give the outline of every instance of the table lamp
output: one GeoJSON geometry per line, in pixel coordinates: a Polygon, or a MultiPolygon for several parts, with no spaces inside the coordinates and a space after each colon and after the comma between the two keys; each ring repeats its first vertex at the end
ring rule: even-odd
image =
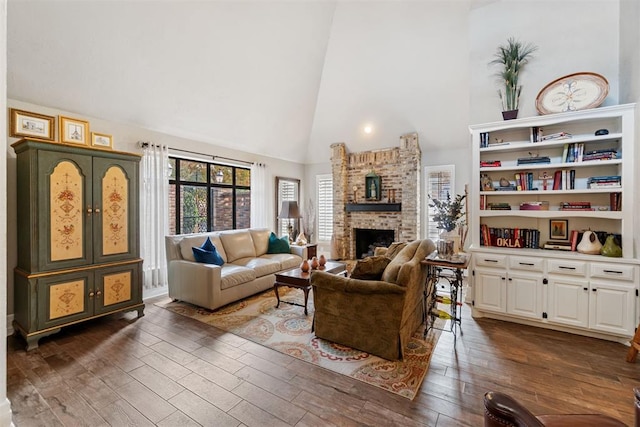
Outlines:
{"type": "MultiPolygon", "coordinates": [[[[292,219],[296,220],[301,217],[297,201],[283,201],[281,207],[279,215],[279,219],[292,219]]],[[[291,222],[288,222],[287,228],[289,235],[289,241],[292,242],[295,240],[293,226],[291,222]]]]}

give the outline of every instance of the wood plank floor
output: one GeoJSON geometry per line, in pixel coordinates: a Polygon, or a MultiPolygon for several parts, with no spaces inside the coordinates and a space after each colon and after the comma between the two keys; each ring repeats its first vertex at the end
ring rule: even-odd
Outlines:
{"type": "Polygon", "coordinates": [[[602,412],[633,425],[633,387],[640,384],[640,364],[625,363],[627,348],[621,344],[492,320],[471,318],[469,308],[463,308],[463,335],[458,338],[456,348],[451,334],[444,332],[438,343],[426,378],[416,399],[411,401],[360,382],[322,369],[155,306],[152,300],[147,302],[144,318],[136,319],[134,313],[119,314],[67,328],[58,334],[42,339],[38,349],[25,353],[22,339],[10,337],[8,347],[8,397],[11,401],[14,421],[17,426],[194,426],[198,425],[225,426],[481,426],[483,422],[483,394],[490,390],[507,392],[536,413],[602,412]]]}

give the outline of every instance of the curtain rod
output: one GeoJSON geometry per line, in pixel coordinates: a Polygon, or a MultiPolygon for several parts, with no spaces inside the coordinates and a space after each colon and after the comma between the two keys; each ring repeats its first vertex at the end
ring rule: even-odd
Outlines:
{"type": "MultiPolygon", "coordinates": [[[[215,155],[209,155],[202,153],[187,150],[168,147],[170,150],[187,153],[202,156],[210,156],[213,160],[217,159],[221,159],[244,164],[250,165],[254,163],[254,162],[247,161],[236,159],[215,155]]],[[[151,145],[156,145],[149,142],[144,142],[140,141],[138,145],[142,148],[145,148],[151,145]]]]}

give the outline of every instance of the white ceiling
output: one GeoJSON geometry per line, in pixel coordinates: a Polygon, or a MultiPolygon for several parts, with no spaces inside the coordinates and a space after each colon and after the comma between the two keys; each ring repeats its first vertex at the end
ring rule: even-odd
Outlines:
{"type": "Polygon", "coordinates": [[[345,141],[351,151],[395,146],[401,133],[418,132],[423,143],[435,148],[467,144],[468,104],[468,2],[424,1],[420,2],[238,1],[32,1],[8,0],[8,97],[36,104],[141,127],[222,146],[303,163],[329,162],[329,144],[345,141]],[[361,132],[366,122],[375,128],[371,136],[361,132]],[[458,110],[452,112],[443,107],[443,100],[458,110]]]}

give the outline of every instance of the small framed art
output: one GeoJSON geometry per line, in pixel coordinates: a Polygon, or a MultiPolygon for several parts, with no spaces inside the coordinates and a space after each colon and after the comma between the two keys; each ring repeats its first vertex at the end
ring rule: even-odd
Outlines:
{"type": "Polygon", "coordinates": [[[569,236],[568,231],[568,220],[564,219],[560,220],[556,219],[552,219],[550,222],[550,229],[549,233],[550,239],[555,240],[568,240],[569,236]]]}
{"type": "Polygon", "coordinates": [[[55,141],[55,117],[25,111],[11,108],[10,111],[10,137],[25,137],[48,141],[55,141]]]}
{"type": "Polygon", "coordinates": [[[63,116],[59,116],[60,142],[83,145],[87,145],[88,143],[89,122],[83,120],[71,118],[63,116]]]}
{"type": "Polygon", "coordinates": [[[96,148],[107,149],[112,149],[113,140],[111,135],[103,134],[95,132],[91,132],[91,146],[96,148]]]}

